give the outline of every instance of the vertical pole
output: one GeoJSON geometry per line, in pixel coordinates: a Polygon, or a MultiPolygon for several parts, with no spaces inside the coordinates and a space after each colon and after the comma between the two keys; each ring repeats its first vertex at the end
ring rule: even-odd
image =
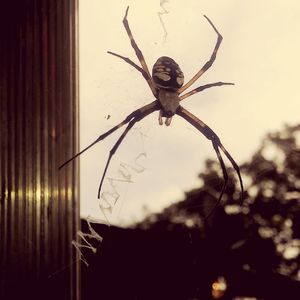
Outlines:
{"type": "Polygon", "coordinates": [[[77,0],[32,0],[16,1],[12,0],[0,9],[0,159],[0,299],[13,299],[17,296],[34,296],[42,292],[47,300],[47,293],[56,299],[79,299],[80,290],[79,283],[79,264],[77,255],[72,246],[72,240],[76,238],[76,233],[79,228],[79,166],[76,162],[59,172],[58,165],[78,151],[79,138],[78,72],[77,22],[78,6],[77,0]],[[45,291],[38,291],[39,287],[44,287],[45,291]]]}

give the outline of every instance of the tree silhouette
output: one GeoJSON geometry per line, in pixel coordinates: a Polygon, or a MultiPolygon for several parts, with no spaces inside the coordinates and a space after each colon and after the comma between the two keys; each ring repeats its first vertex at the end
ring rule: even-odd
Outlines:
{"type": "Polygon", "coordinates": [[[250,296],[260,299],[300,299],[300,251],[300,125],[296,126],[286,126],[279,132],[268,134],[259,148],[248,162],[241,166],[241,170],[245,185],[244,204],[240,206],[240,190],[233,170],[229,170],[230,179],[222,203],[210,214],[215,205],[223,183],[222,172],[217,161],[207,160],[205,169],[199,176],[202,186],[185,193],[185,199],[168,207],[161,213],[149,215],[144,221],[129,229],[122,229],[97,225],[92,225],[104,238],[98,252],[92,259],[91,267],[83,274],[86,299],[96,299],[98,286],[95,281],[104,282],[101,291],[102,299],[147,299],[233,299],[237,296],[250,296]],[[228,283],[225,291],[220,288],[222,281],[228,283]]]}
{"type": "Polygon", "coordinates": [[[171,230],[180,225],[195,229],[197,228],[203,237],[210,241],[214,248],[219,249],[220,256],[224,257],[224,253],[230,257],[235,256],[230,260],[230,266],[224,266],[222,260],[219,264],[221,272],[227,269],[245,269],[257,274],[282,274],[294,279],[300,280],[300,152],[300,125],[290,126],[286,125],[282,131],[268,134],[250,160],[241,167],[245,185],[244,203],[242,208],[239,204],[239,188],[237,180],[233,177],[234,173],[231,169],[229,183],[221,205],[217,207],[210,218],[206,219],[215,204],[222,185],[222,174],[217,161],[207,160],[205,169],[199,176],[203,186],[186,193],[185,199],[165,209],[162,213],[147,217],[138,227],[143,228],[161,228],[167,226],[171,230]]]}

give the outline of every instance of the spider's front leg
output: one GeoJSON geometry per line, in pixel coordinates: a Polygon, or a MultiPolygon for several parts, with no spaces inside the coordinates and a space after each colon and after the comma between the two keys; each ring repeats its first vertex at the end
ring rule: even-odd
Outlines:
{"type": "MultiPolygon", "coordinates": [[[[237,173],[240,182],[241,192],[241,206],[243,202],[243,184],[239,168],[237,164],[229,153],[222,144],[219,138],[215,132],[208,126],[202,121],[198,118],[185,109],[183,107],[179,106],[176,113],[187,121],[202,133],[207,139],[211,140],[214,149],[216,153],[222,169],[224,179],[224,183],[222,187],[220,195],[216,204],[216,206],[219,204],[225,191],[227,184],[228,178],[228,174],[223,160],[219,148],[224,153],[231,163],[237,173]]],[[[211,212],[209,215],[211,215],[212,211],[211,212]]]]}
{"type": "Polygon", "coordinates": [[[141,50],[139,48],[132,34],[127,18],[129,7],[128,5],[124,18],[123,19],[123,24],[130,40],[131,44],[142,67],[142,68],[137,65],[130,59],[121,55],[108,51],[108,53],[115,56],[120,58],[132,66],[142,74],[144,78],[147,82],[155,98],[156,96],[157,98],[157,89],[153,81],[144,57],[141,50]]]}
{"type": "Polygon", "coordinates": [[[204,16],[212,27],[216,33],[218,37],[217,36],[217,41],[216,43],[213,51],[210,58],[196,74],[184,85],[179,89],[179,92],[180,94],[187,89],[194,83],[211,67],[214,62],[216,58],[217,53],[220,46],[223,38],[222,36],[212,22],[208,17],[204,15],[204,16]]]}

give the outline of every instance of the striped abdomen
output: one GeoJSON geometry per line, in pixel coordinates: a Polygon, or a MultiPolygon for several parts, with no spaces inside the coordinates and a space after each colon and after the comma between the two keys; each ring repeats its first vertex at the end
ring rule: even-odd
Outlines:
{"type": "Polygon", "coordinates": [[[153,79],[157,86],[161,88],[173,90],[177,90],[183,85],[184,81],[184,76],[178,64],[172,59],[168,57],[164,56],[159,58],[156,62],[153,67],[152,74],[153,79]]]}

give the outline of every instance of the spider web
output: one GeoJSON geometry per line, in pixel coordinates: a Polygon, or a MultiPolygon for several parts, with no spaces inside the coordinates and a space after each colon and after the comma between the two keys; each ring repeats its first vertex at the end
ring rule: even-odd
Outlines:
{"type": "Polygon", "coordinates": [[[162,11],[157,12],[160,22],[163,28],[164,35],[163,40],[165,42],[167,38],[168,33],[163,19],[163,15],[168,14],[171,12],[167,10],[165,6],[165,4],[169,2],[169,0],[160,0],[160,6],[162,9],[162,11]]]}

